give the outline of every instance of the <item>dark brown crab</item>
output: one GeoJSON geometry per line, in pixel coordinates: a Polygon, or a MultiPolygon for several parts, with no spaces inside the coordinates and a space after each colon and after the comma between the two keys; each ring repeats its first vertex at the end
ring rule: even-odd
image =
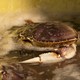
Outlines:
{"type": "Polygon", "coordinates": [[[25,27],[23,27],[18,30],[18,35],[19,33],[18,37],[20,41],[21,40],[23,43],[26,49],[28,49],[38,51],[49,51],[45,54],[42,54],[38,57],[25,61],[23,61],[23,63],[28,62],[37,62],[37,61],[41,62],[45,62],[46,60],[56,62],[59,60],[62,60],[67,58],[71,58],[75,55],[76,49],[76,42],[78,37],[77,33],[74,29],[67,25],[63,23],[57,21],[51,22],[38,23],[28,22],[27,20],[27,25],[26,23],[25,27]],[[30,43],[30,45],[26,45],[26,43],[30,43]]]}

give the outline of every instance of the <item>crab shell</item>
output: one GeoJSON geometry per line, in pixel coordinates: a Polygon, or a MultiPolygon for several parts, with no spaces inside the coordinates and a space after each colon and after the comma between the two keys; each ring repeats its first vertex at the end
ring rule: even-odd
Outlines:
{"type": "Polygon", "coordinates": [[[31,41],[32,45],[42,47],[52,47],[59,44],[70,43],[72,43],[76,41],[78,37],[78,35],[76,31],[71,27],[67,25],[66,25],[63,23],[54,21],[54,22],[39,23],[36,27],[34,27],[32,31],[29,32],[30,35],[25,37],[24,41],[25,40],[27,40],[31,41]]]}

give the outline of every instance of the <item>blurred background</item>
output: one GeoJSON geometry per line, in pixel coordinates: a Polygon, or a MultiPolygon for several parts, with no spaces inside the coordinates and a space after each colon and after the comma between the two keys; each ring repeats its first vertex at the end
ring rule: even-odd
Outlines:
{"type": "Polygon", "coordinates": [[[35,21],[50,21],[57,20],[70,22],[76,24],[77,24],[78,30],[80,30],[80,27],[79,29],[78,24],[80,24],[80,0],[59,0],[61,1],[57,0],[1,0],[0,3],[0,14],[1,20],[0,18],[0,23],[4,22],[5,25],[11,26],[12,23],[12,25],[23,23],[21,22],[25,19],[29,19],[35,21]],[[11,24],[10,23],[8,22],[11,22],[11,24]]]}
{"type": "Polygon", "coordinates": [[[78,23],[80,22],[80,0],[59,0],[61,1],[57,0],[1,0],[0,3],[0,12],[1,14],[5,14],[9,13],[8,14],[20,12],[18,13],[24,13],[37,15],[41,15],[47,18],[49,18],[49,20],[67,20],[74,21],[78,23]]]}

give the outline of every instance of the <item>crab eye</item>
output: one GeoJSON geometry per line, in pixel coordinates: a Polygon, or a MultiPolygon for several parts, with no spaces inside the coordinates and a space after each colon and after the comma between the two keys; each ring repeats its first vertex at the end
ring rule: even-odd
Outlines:
{"type": "Polygon", "coordinates": [[[31,41],[27,39],[22,40],[25,42],[27,42],[31,43],[31,41]]]}
{"type": "Polygon", "coordinates": [[[31,38],[27,37],[21,41],[28,43],[27,42],[32,44],[32,42],[31,38]]]}

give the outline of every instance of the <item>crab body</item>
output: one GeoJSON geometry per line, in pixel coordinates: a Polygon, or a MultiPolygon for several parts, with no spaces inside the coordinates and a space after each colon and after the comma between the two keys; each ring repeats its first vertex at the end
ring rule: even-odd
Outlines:
{"type": "Polygon", "coordinates": [[[43,57],[44,61],[43,59],[43,63],[46,59],[47,60],[45,56],[46,55],[48,56],[46,57],[51,60],[50,61],[52,60],[51,59],[56,62],[58,58],[59,59],[61,59],[62,60],[66,58],[71,58],[75,55],[76,51],[76,43],[78,36],[76,31],[71,27],[65,24],[60,22],[55,21],[53,22],[48,22],[40,23],[36,23],[30,22],[32,23],[27,22],[27,24],[23,26],[17,28],[17,29],[18,30],[14,29],[14,33],[18,36],[16,36],[17,40],[18,43],[20,39],[20,41],[21,41],[25,48],[29,50],[42,51],[47,51],[49,52],[45,53],[45,55],[43,54],[42,53],[39,57],[30,60],[24,61],[23,62],[23,63],[27,62],[31,62],[31,61],[32,60],[32,62],[36,62],[39,60],[41,63],[41,57],[43,57]],[[28,43],[30,44],[27,44],[28,43]],[[50,55],[50,58],[49,57],[50,55]]]}

